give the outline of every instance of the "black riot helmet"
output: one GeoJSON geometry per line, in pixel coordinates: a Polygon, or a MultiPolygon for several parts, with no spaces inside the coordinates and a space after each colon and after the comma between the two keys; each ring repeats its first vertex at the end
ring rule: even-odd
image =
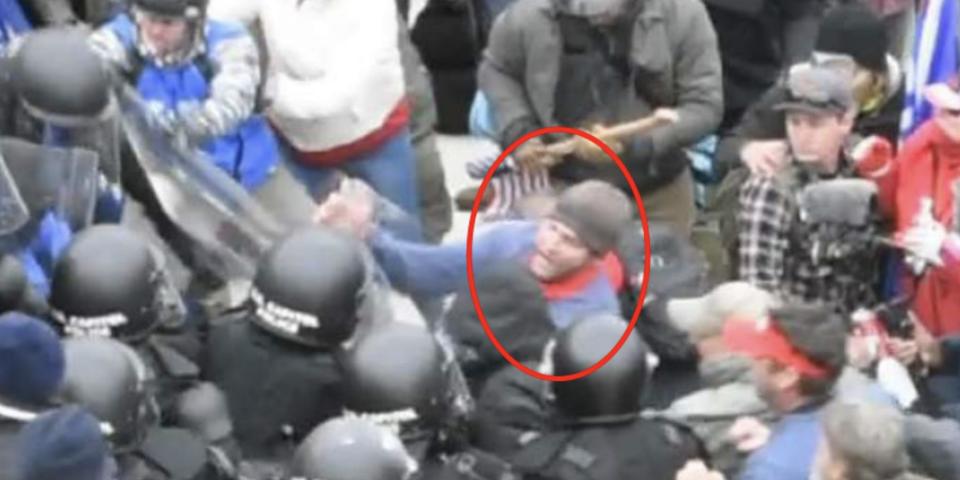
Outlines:
{"type": "Polygon", "coordinates": [[[56,265],[52,280],[50,301],[53,318],[66,336],[106,336],[129,342],[142,341],[159,326],[172,326],[184,321],[185,311],[180,296],[167,277],[156,254],[144,239],[128,229],[114,225],[98,225],[81,232],[66,249],[56,265]]]}
{"type": "Polygon", "coordinates": [[[363,419],[347,417],[331,419],[317,427],[301,444],[295,454],[291,467],[291,478],[298,478],[332,480],[405,480],[411,478],[416,473],[417,464],[407,453],[398,438],[385,429],[363,419]]]}
{"type": "MultiPolygon", "coordinates": [[[[639,413],[642,394],[649,376],[648,358],[648,348],[635,330],[622,347],[610,361],[590,375],[573,381],[552,383],[552,388],[558,410],[565,417],[580,419],[634,414],[639,413]]],[[[553,350],[552,357],[555,375],[565,375],[577,373],[593,365],[611,351],[623,334],[628,324],[619,317],[607,314],[598,314],[583,318],[559,333],[553,350]]]]}
{"type": "Polygon", "coordinates": [[[251,304],[255,311],[253,322],[270,333],[305,346],[321,349],[332,349],[351,337],[356,329],[366,276],[366,269],[360,245],[352,238],[328,228],[317,227],[295,232],[275,245],[260,259],[250,295],[251,304]]]}
{"type": "Polygon", "coordinates": [[[121,453],[137,448],[157,418],[155,406],[146,392],[147,370],[135,351],[126,345],[115,340],[106,338],[72,338],[64,341],[66,372],[61,391],[62,400],[81,405],[109,426],[108,437],[114,447],[115,453],[121,453]]]}
{"type": "Polygon", "coordinates": [[[412,433],[419,425],[428,425],[440,420],[443,396],[445,392],[444,353],[433,335],[423,327],[404,323],[392,323],[379,326],[357,339],[356,343],[341,354],[341,364],[344,370],[344,394],[346,410],[366,417],[379,425],[390,428],[403,437],[412,433]]]}
{"type": "Polygon", "coordinates": [[[88,33],[78,28],[52,28],[38,30],[27,35],[12,59],[11,74],[12,86],[31,115],[57,126],[71,127],[99,122],[113,113],[115,105],[111,91],[112,77],[106,65],[88,44],[88,33]]]}

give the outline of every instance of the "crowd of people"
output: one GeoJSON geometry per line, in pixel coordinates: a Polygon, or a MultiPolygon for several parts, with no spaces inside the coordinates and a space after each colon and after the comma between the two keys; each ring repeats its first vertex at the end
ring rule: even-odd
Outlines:
{"type": "Polygon", "coordinates": [[[960,480],[960,71],[912,93],[906,78],[918,69],[915,24],[944,2],[901,0],[428,0],[419,21],[408,2],[388,0],[0,0],[0,480],[451,480],[455,479],[850,480],[960,480]],[[460,128],[509,154],[497,168],[484,157],[441,163],[436,131],[460,128]],[[455,202],[469,209],[476,199],[484,216],[472,239],[446,239],[455,202]],[[486,193],[470,187],[451,199],[443,168],[458,165],[491,183],[486,193]],[[925,98],[930,118],[903,115],[907,93],[925,98]],[[530,133],[556,124],[585,130],[587,136],[530,133]]]}

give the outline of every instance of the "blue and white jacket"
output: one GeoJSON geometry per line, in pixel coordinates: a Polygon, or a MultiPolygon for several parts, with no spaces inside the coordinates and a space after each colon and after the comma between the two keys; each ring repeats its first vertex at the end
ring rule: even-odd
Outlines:
{"type": "Polygon", "coordinates": [[[279,153],[277,141],[264,117],[252,114],[260,79],[258,50],[249,32],[241,24],[210,20],[204,22],[203,44],[196,45],[184,61],[173,64],[163,64],[145,54],[138,39],[137,26],[128,14],[121,14],[93,33],[90,40],[95,50],[123,73],[129,76],[143,98],[154,106],[159,106],[170,112],[179,112],[185,104],[198,104],[195,115],[205,130],[200,148],[212,158],[216,165],[239,182],[249,191],[255,190],[267,180],[277,164],[279,153]]]}

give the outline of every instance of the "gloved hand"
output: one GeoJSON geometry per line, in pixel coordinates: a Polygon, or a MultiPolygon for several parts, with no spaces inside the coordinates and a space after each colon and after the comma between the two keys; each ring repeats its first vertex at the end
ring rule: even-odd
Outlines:
{"type": "Polygon", "coordinates": [[[928,265],[943,266],[943,261],[941,253],[947,234],[946,230],[940,223],[934,222],[915,225],[898,237],[899,245],[907,252],[906,261],[915,274],[920,274],[928,265]]]}
{"type": "Polygon", "coordinates": [[[866,138],[858,142],[851,150],[849,155],[854,162],[857,173],[862,177],[867,178],[874,178],[884,175],[888,170],[892,164],[894,156],[891,143],[886,138],[874,135],[866,138]]]}

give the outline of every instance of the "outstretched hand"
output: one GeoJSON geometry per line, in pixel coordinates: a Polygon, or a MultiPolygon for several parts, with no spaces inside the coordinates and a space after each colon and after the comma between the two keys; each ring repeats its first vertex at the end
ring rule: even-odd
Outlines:
{"type": "Polygon", "coordinates": [[[345,178],[341,183],[337,191],[330,194],[325,201],[318,206],[313,217],[314,222],[332,227],[350,234],[361,240],[367,239],[374,229],[375,219],[376,193],[361,181],[345,178]]]}

